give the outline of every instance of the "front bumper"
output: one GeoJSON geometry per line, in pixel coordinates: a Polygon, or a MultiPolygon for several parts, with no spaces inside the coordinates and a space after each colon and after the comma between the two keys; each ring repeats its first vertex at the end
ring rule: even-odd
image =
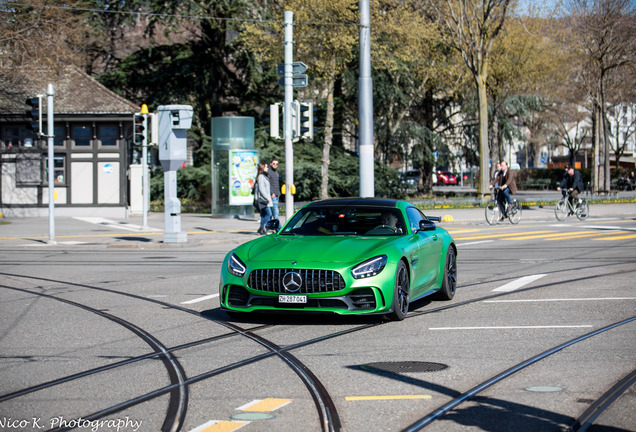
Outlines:
{"type": "Polygon", "coordinates": [[[246,312],[259,311],[288,311],[292,310],[310,312],[328,312],[342,314],[375,313],[386,313],[386,301],[380,289],[369,287],[353,289],[342,295],[321,294],[320,296],[312,295],[307,295],[307,303],[299,304],[280,303],[278,293],[271,293],[253,292],[240,285],[226,285],[221,287],[221,306],[226,310],[246,312]]]}

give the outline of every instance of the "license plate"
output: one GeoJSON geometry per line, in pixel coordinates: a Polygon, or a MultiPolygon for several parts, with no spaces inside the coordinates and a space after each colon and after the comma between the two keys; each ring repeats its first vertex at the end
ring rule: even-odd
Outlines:
{"type": "Polygon", "coordinates": [[[279,295],[278,299],[279,303],[296,304],[306,304],[307,302],[307,296],[299,295],[279,295]]]}

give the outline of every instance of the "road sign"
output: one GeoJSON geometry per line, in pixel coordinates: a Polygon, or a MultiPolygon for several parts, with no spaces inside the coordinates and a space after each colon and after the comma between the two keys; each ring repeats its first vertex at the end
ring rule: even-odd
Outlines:
{"type": "MultiPolygon", "coordinates": [[[[292,63],[293,71],[293,75],[296,75],[304,73],[308,68],[308,66],[302,62],[294,62],[292,63]]],[[[277,72],[279,76],[284,76],[285,71],[284,70],[285,63],[279,63],[277,66],[277,72]]]]}
{"type": "MultiPolygon", "coordinates": [[[[308,85],[308,76],[305,74],[298,74],[300,75],[295,75],[292,77],[293,79],[292,87],[307,87],[308,85]]],[[[285,85],[285,77],[280,77],[277,82],[280,86],[284,87],[285,85]]]]}

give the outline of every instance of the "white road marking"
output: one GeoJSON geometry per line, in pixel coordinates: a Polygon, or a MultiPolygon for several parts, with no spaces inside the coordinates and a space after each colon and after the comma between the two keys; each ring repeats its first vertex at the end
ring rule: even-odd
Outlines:
{"type": "Polygon", "coordinates": [[[180,303],[182,304],[192,304],[208,300],[215,298],[219,296],[218,292],[217,294],[214,294],[197,298],[180,303]]]}
{"type": "Polygon", "coordinates": [[[522,277],[518,279],[491,291],[495,292],[508,292],[513,291],[526,285],[547,275],[545,274],[536,274],[538,275],[533,275],[522,277]]]}
{"type": "Polygon", "coordinates": [[[550,302],[573,301],[600,301],[623,300],[636,300],[636,297],[619,297],[617,298],[564,298],[560,299],[556,298],[548,299],[535,299],[503,300],[485,300],[484,303],[504,303],[527,302],[550,302]]]}
{"type": "Polygon", "coordinates": [[[605,226],[589,225],[585,225],[580,227],[581,228],[591,229],[602,230],[609,230],[632,231],[636,231],[636,228],[632,228],[616,226],[605,226]]]}
{"type": "Polygon", "coordinates": [[[487,330],[514,329],[554,329],[577,328],[589,328],[593,325],[581,325],[559,326],[549,326],[494,326],[472,327],[451,327],[429,328],[429,330],[487,330]]]}
{"type": "Polygon", "coordinates": [[[483,240],[485,241],[480,241],[465,243],[456,244],[457,247],[462,246],[478,244],[485,243],[493,242],[495,240],[483,240]]]}
{"type": "Polygon", "coordinates": [[[149,231],[158,232],[163,230],[148,227],[145,229],[139,225],[131,224],[124,222],[119,222],[99,217],[74,217],[74,219],[98,225],[106,226],[110,228],[113,228],[136,232],[143,231],[149,231]]]}

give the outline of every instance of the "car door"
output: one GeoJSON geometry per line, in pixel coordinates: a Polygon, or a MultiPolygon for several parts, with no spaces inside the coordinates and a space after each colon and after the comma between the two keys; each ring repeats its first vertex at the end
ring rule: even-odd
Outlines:
{"type": "MultiPolygon", "coordinates": [[[[431,231],[420,231],[415,234],[417,242],[417,248],[410,252],[410,259],[413,270],[412,279],[412,297],[416,297],[420,294],[428,290],[430,285],[436,278],[439,272],[443,241],[440,237],[438,229],[431,231]]],[[[426,219],[420,210],[415,207],[408,207],[407,211],[411,232],[415,233],[419,228],[420,221],[426,219]]]]}

